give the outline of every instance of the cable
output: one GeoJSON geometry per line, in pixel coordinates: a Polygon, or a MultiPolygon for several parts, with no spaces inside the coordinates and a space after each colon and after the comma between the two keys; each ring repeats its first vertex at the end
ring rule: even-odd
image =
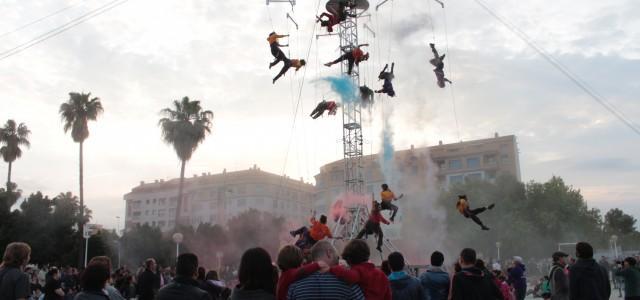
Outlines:
{"type": "MultiPolygon", "coordinates": [[[[449,49],[448,34],[447,20],[446,11],[444,7],[442,8],[443,14],[445,34],[446,49],[447,53],[447,59],[449,66],[448,68],[449,78],[453,79],[452,71],[451,54],[449,49]]],[[[458,140],[460,140],[460,129],[455,96],[454,89],[453,85],[449,85],[450,89],[451,96],[454,115],[458,140]]]]}
{"type": "Polygon", "coordinates": [[[612,114],[633,131],[640,136],[640,128],[633,122],[627,119],[623,113],[619,111],[603,97],[578,76],[572,72],[561,63],[543,49],[539,47],[533,42],[529,36],[513,24],[512,24],[492,10],[487,4],[480,0],[474,0],[478,4],[497,20],[504,25],[532,48],[548,62],[588,95],[612,114]]]}
{"type": "Polygon", "coordinates": [[[122,5],[129,0],[113,0],[104,5],[92,10],[85,14],[38,36],[29,41],[7,50],[0,53],[0,61],[20,53],[36,45],[60,34],[65,32],[70,29],[87,21],[94,17],[96,17],[105,13],[116,7],[122,5]]]}
{"type": "Polygon", "coordinates": [[[72,8],[76,6],[82,2],[87,0],[82,0],[70,5],[65,7],[59,10],[53,12],[47,15],[25,24],[14,29],[0,34],[0,38],[1,38],[14,33],[30,26],[40,22],[44,20],[59,14],[72,8]]]}

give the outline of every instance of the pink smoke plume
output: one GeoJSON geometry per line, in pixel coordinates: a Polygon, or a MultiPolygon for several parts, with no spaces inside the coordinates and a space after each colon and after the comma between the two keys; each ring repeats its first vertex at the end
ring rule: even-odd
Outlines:
{"type": "Polygon", "coordinates": [[[361,195],[350,193],[344,193],[340,194],[332,204],[329,213],[334,222],[338,222],[341,218],[343,220],[340,222],[349,222],[351,217],[348,213],[348,208],[358,205],[365,205],[370,208],[372,200],[369,196],[361,195]]]}

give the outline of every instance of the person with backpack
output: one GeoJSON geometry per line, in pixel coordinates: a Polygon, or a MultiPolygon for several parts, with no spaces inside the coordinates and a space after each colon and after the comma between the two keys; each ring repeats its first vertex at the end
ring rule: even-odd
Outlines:
{"type": "MultiPolygon", "coordinates": [[[[566,265],[566,259],[569,255],[565,253],[559,251],[552,254],[553,263],[548,276],[546,288],[549,290],[544,292],[549,292],[551,300],[569,300],[569,280],[567,275],[565,271],[566,265]]],[[[542,288],[545,288],[544,283],[542,288]]]]}

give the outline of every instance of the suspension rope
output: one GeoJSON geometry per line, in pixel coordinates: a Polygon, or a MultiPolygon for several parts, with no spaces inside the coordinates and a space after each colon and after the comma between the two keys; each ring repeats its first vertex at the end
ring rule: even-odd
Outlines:
{"type": "Polygon", "coordinates": [[[273,32],[275,32],[275,29],[273,21],[270,10],[268,5],[266,5],[266,8],[269,19],[271,26],[273,32]]]}
{"type": "Polygon", "coordinates": [[[549,63],[593,99],[638,135],[640,136],[640,128],[634,122],[627,118],[625,114],[614,106],[604,97],[600,94],[592,87],[578,76],[572,72],[557,59],[547,52],[541,47],[536,44],[528,35],[506,19],[500,16],[485,3],[480,0],[474,0],[478,4],[497,20],[505,26],[517,36],[526,43],[540,55],[549,63]]]}
{"type": "Polygon", "coordinates": [[[42,17],[20,26],[12,30],[0,34],[0,38],[4,37],[26,28],[32,25],[36,24],[49,18],[64,12],[78,5],[82,2],[87,1],[85,0],[81,0],[77,2],[60,9],[42,17]]]}
{"type": "Polygon", "coordinates": [[[388,54],[387,64],[391,62],[391,48],[393,41],[393,36],[394,14],[394,5],[395,1],[391,0],[391,9],[390,24],[388,29],[390,34],[389,35],[388,54]]]}
{"type": "MultiPolygon", "coordinates": [[[[446,11],[443,5],[442,10],[443,14],[445,34],[445,38],[447,55],[447,61],[449,66],[448,68],[449,78],[453,79],[453,75],[451,59],[451,54],[449,49],[448,34],[447,20],[446,11]]],[[[453,109],[457,135],[458,140],[460,140],[460,129],[458,116],[457,111],[455,94],[453,85],[449,85],[449,90],[450,90],[453,109]]]]}
{"type": "Polygon", "coordinates": [[[431,26],[432,36],[433,43],[436,44],[435,25],[435,19],[432,13],[431,2],[430,0],[427,0],[428,8],[428,14],[430,18],[429,22],[431,26]]]}

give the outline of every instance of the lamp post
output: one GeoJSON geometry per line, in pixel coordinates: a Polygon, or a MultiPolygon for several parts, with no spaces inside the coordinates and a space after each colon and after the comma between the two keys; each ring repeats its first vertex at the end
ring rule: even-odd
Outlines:
{"type": "Polygon", "coordinates": [[[216,254],[217,261],[218,267],[217,265],[218,273],[219,274],[221,274],[222,265],[221,267],[222,260],[224,253],[221,251],[217,251],[216,254]]]}
{"type": "Polygon", "coordinates": [[[500,261],[500,252],[501,242],[497,241],[499,242],[496,242],[497,254],[497,260],[500,261]]]}
{"type": "Polygon", "coordinates": [[[176,258],[178,257],[180,252],[179,251],[179,246],[181,242],[182,242],[184,237],[183,236],[181,233],[174,233],[172,237],[173,241],[176,243],[176,258]]]}
{"type": "Polygon", "coordinates": [[[120,220],[120,216],[116,216],[117,223],[116,224],[116,238],[117,236],[118,240],[116,240],[118,259],[118,263],[117,264],[119,269],[121,266],[121,253],[120,240],[119,242],[120,236],[120,226],[119,228],[120,220]]]}
{"type": "Polygon", "coordinates": [[[614,254],[616,259],[618,258],[618,251],[617,244],[618,236],[616,235],[612,235],[611,238],[611,243],[613,243],[614,250],[614,254]]]}

